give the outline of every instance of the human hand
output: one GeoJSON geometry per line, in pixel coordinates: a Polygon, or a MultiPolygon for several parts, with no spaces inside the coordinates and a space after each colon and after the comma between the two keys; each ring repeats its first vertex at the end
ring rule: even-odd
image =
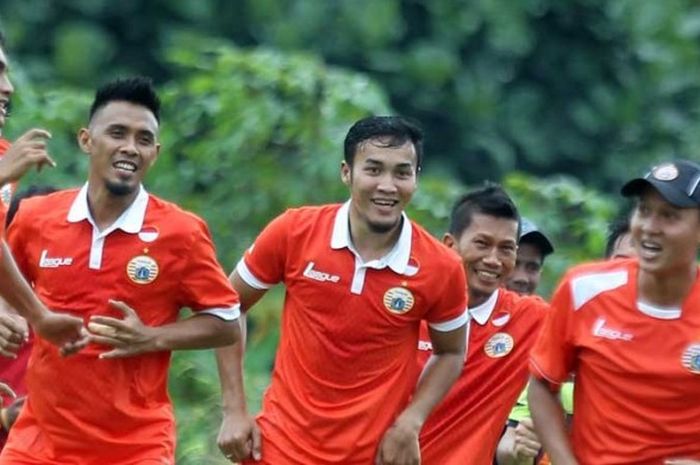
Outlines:
{"type": "Polygon", "coordinates": [[[0,311],[0,355],[11,358],[16,358],[17,352],[21,346],[28,338],[28,325],[25,319],[18,315],[8,312],[0,311]]]}
{"type": "Polygon", "coordinates": [[[420,424],[413,422],[400,418],[388,429],[380,443],[377,455],[375,461],[375,465],[420,465],[420,451],[418,438],[420,429],[420,424]]]}
{"type": "Polygon", "coordinates": [[[121,311],[125,315],[123,319],[101,316],[92,316],[88,324],[89,338],[91,342],[111,346],[113,350],[100,354],[101,359],[121,358],[158,350],[156,339],[157,332],[155,328],[143,324],[135,310],[121,301],[109,300],[109,305],[121,311]]]}
{"type": "Polygon", "coordinates": [[[51,138],[51,134],[46,130],[34,128],[26,132],[15,141],[0,160],[0,183],[5,184],[19,180],[31,167],[36,166],[38,170],[47,165],[53,167],[57,166],[46,150],[46,140],[51,138]]]}
{"type": "Polygon", "coordinates": [[[524,418],[514,430],[513,448],[515,457],[519,459],[526,458],[532,458],[536,457],[542,447],[542,446],[535,432],[533,423],[531,418],[524,418]]]}
{"type": "Polygon", "coordinates": [[[82,319],[71,315],[45,310],[41,314],[39,318],[32,324],[36,332],[39,336],[55,345],[59,346],[61,355],[66,356],[77,352],[86,346],[89,342],[88,335],[84,328],[82,319]]]}
{"type": "Polygon", "coordinates": [[[227,459],[234,463],[251,458],[256,461],[260,460],[262,456],[261,451],[261,435],[260,430],[255,419],[246,413],[226,413],[225,411],[217,439],[217,443],[219,448],[227,459]]]}

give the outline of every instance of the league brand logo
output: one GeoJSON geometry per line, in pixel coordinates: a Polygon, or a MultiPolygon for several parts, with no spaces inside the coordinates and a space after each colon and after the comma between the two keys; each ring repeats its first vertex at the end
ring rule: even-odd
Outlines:
{"type": "Polygon", "coordinates": [[[689,371],[694,374],[700,374],[700,343],[693,343],[688,346],[684,352],[681,359],[683,366],[689,371]]]}
{"type": "Polygon", "coordinates": [[[386,291],[383,298],[383,302],[386,309],[392,313],[399,314],[404,314],[410,311],[414,304],[414,296],[408,289],[401,287],[394,287],[386,291]]]}
{"type": "Polygon", "coordinates": [[[48,250],[44,249],[41,254],[40,258],[39,267],[42,268],[57,268],[61,266],[68,266],[72,264],[72,257],[65,257],[61,258],[57,257],[48,257],[48,250]]]}
{"type": "Polygon", "coordinates": [[[492,358],[500,358],[504,357],[510,353],[514,346],[514,340],[510,334],[503,332],[499,332],[490,337],[484,346],[484,350],[487,355],[492,358]]]}
{"type": "Polygon", "coordinates": [[[127,263],[127,275],[132,281],[138,284],[148,284],[154,281],[157,277],[159,273],[159,268],[157,262],[152,257],[145,255],[141,255],[133,258],[127,263]]]}

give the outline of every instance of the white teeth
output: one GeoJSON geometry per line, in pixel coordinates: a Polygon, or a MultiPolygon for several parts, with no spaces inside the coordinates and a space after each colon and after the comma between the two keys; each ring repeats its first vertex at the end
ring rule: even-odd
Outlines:
{"type": "Polygon", "coordinates": [[[378,205],[383,206],[392,206],[396,204],[398,202],[394,201],[376,200],[373,201],[373,202],[378,205]]]}
{"type": "Polygon", "coordinates": [[[130,162],[119,161],[121,162],[116,162],[114,165],[115,168],[132,172],[136,171],[136,165],[130,162]]]}
{"type": "Polygon", "coordinates": [[[482,277],[488,279],[497,279],[499,275],[497,273],[480,270],[481,271],[477,271],[477,274],[482,277]]]}

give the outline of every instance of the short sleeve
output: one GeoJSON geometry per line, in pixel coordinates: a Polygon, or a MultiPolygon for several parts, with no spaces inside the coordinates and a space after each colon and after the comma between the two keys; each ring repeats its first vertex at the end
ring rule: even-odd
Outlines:
{"type": "Polygon", "coordinates": [[[464,325],[468,321],[467,304],[467,290],[466,279],[462,265],[458,260],[450,261],[452,268],[443,275],[449,277],[448,279],[440,278],[444,280],[442,288],[437,294],[439,298],[433,306],[426,314],[425,318],[432,329],[439,331],[452,331],[464,325]]]}
{"type": "Polygon", "coordinates": [[[198,220],[191,242],[188,260],[181,283],[181,289],[183,294],[182,305],[190,308],[196,312],[204,311],[220,316],[224,319],[232,319],[239,316],[239,297],[233,288],[216,258],[214,245],[207,227],[203,221],[198,220]]]}
{"type": "Polygon", "coordinates": [[[556,291],[552,299],[550,309],[546,316],[538,338],[532,351],[530,361],[530,371],[534,377],[558,385],[567,380],[573,368],[574,358],[574,336],[573,329],[574,317],[569,280],[565,278],[556,291]]]}
{"type": "Polygon", "coordinates": [[[270,288],[284,279],[287,256],[288,232],[293,230],[292,212],[287,211],[270,222],[257,238],[254,243],[246,252],[236,268],[239,277],[253,288],[263,290],[270,288]]]}

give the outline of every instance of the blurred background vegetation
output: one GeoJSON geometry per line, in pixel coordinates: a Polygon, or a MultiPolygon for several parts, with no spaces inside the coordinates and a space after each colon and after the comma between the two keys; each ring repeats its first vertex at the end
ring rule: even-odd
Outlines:
{"type": "MultiPolygon", "coordinates": [[[[75,145],[75,133],[84,122],[95,86],[116,76],[137,73],[153,76],[163,95],[162,155],[147,181],[149,190],[198,213],[210,223],[223,267],[229,272],[263,225],[290,205],[342,201],[346,195],[338,176],[343,136],[353,121],[369,114],[399,113],[420,120],[427,132],[426,165],[410,215],[441,236],[452,200],[460,193],[486,179],[503,182],[524,213],[536,221],[553,240],[558,251],[548,259],[543,293],[548,294],[560,273],[572,263],[602,256],[606,224],[622,208],[617,191],[621,182],[657,160],[677,156],[698,159],[700,129],[700,5],[692,0],[239,0],[0,0],[0,24],[7,38],[16,93],[6,134],[11,139],[33,125],[52,130],[51,150],[60,167],[24,182],[68,186],[83,183],[86,161],[75,145]]],[[[214,444],[220,416],[217,378],[211,352],[192,352],[176,354],[170,383],[179,421],[178,464],[223,464],[214,444]]],[[[254,310],[246,370],[252,408],[257,410],[273,359],[282,293],[276,290],[254,310]]]]}

